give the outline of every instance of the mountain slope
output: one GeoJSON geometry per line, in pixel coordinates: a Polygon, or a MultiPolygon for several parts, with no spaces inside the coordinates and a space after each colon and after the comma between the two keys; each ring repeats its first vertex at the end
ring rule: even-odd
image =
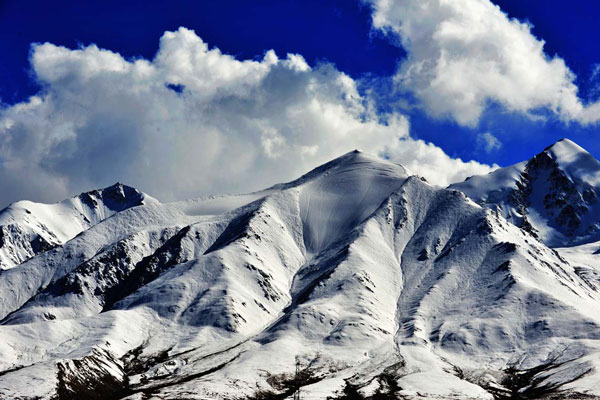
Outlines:
{"type": "Polygon", "coordinates": [[[116,213],[132,207],[157,201],[153,198],[130,187],[118,183],[104,189],[87,192],[55,204],[43,204],[26,201],[20,201],[12,204],[0,211],[0,269],[9,269],[38,254],[64,243],[83,231],[116,213]]]}
{"type": "Polygon", "coordinates": [[[509,167],[499,169],[485,176],[476,176],[450,187],[462,191],[479,204],[497,209],[510,221],[528,230],[550,246],[573,245],[600,240],[600,162],[586,151],[568,139],[562,139],[529,160],[509,167]]]}
{"type": "MultiPolygon", "coordinates": [[[[0,397],[16,398],[285,399],[300,386],[305,399],[428,398],[540,398],[551,395],[600,396],[600,294],[590,271],[583,272],[526,230],[509,223],[497,209],[482,208],[460,191],[431,186],[400,166],[354,151],[315,169],[297,180],[248,195],[216,197],[166,204],[153,202],[117,212],[68,241],[0,274],[0,372],[0,397]],[[24,384],[34,378],[42,380],[39,385],[24,384]]],[[[583,175],[572,163],[569,174],[583,175]]]]}

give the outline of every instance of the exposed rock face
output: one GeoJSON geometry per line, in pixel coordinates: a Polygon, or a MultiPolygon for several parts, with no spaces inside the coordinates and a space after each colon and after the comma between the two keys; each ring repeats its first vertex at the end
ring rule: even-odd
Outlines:
{"type": "Polygon", "coordinates": [[[104,189],[87,192],[79,195],[79,199],[90,208],[96,208],[104,206],[110,210],[116,212],[124,210],[131,207],[143,204],[143,202],[145,195],[134,188],[117,183],[104,189]]]}
{"type": "Polygon", "coordinates": [[[58,239],[49,232],[47,239],[41,234],[31,231],[25,227],[15,223],[5,225],[0,226],[0,269],[7,269],[20,264],[35,255],[48,250],[52,248],[59,243],[58,239]]]}

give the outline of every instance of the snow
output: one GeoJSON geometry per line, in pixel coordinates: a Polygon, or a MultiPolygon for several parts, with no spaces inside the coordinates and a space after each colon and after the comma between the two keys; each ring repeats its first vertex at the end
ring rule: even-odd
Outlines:
{"type": "Polygon", "coordinates": [[[404,168],[396,164],[380,162],[374,162],[372,157],[359,153],[352,152],[344,157],[344,163],[340,166],[332,169],[318,179],[310,181],[301,186],[299,199],[305,245],[309,252],[316,253],[322,250],[368,217],[379,205],[386,198],[401,185],[408,175],[404,168]]]}
{"type": "Polygon", "coordinates": [[[568,139],[562,139],[546,150],[565,172],[571,177],[582,181],[592,186],[596,187],[600,186],[600,162],[587,151],[575,143],[568,139]]]}
{"type": "Polygon", "coordinates": [[[0,228],[4,234],[0,244],[0,269],[9,269],[23,262],[47,248],[36,251],[30,242],[38,237],[47,243],[48,248],[65,243],[80,233],[120,211],[137,205],[159,203],[155,199],[132,188],[118,183],[110,187],[82,194],[55,204],[44,204],[27,201],[20,201],[12,204],[0,211],[0,228]],[[4,241],[11,245],[3,245],[4,241]]]}
{"type": "Polygon", "coordinates": [[[511,166],[497,169],[486,175],[468,177],[464,182],[451,185],[450,187],[459,190],[463,192],[476,201],[491,204],[495,204],[504,199],[507,193],[517,187],[516,183],[526,167],[526,162],[522,162],[511,166]]]}
{"type": "Polygon", "coordinates": [[[518,226],[526,227],[546,244],[553,247],[578,245],[600,240],[600,222],[597,217],[600,213],[600,162],[579,146],[567,139],[562,139],[527,161],[496,170],[488,175],[472,177],[463,182],[451,185],[450,188],[462,191],[480,205],[496,210],[508,220],[518,226]]]}
{"type": "MultiPolygon", "coordinates": [[[[123,389],[122,398],[246,399],[260,391],[291,394],[297,361],[302,372],[302,399],[340,398],[344,390],[353,390],[365,397],[380,393],[419,398],[493,399],[493,390],[521,390],[524,394],[547,387],[600,396],[600,265],[597,260],[598,240],[555,249],[548,247],[548,240],[572,240],[535,202],[549,188],[537,181],[532,184],[531,209],[526,212],[506,202],[531,163],[525,162],[455,186],[462,191],[431,186],[398,165],[358,152],[350,152],[293,181],[250,194],[209,197],[162,204],[143,194],[143,203],[121,208],[98,206],[93,214],[74,198],[48,207],[22,203],[0,213],[5,225],[18,224],[26,234],[55,234],[55,248],[32,255],[0,273],[0,398],[32,397],[53,398],[58,388],[83,379],[92,386],[106,378],[123,389]],[[508,387],[511,368],[536,377],[518,387],[508,387]],[[515,225],[525,214],[538,229],[538,238],[515,225]],[[38,385],[26,385],[36,376],[38,385]]],[[[581,168],[592,168],[572,155],[582,152],[566,141],[546,151],[569,176],[580,178],[582,191],[594,182],[581,168]]],[[[16,235],[11,248],[29,239],[16,235]]]]}
{"type": "Polygon", "coordinates": [[[399,394],[406,396],[424,397],[430,399],[439,399],[462,398],[480,399],[493,400],[493,396],[480,387],[460,379],[451,374],[438,371],[433,372],[420,372],[408,375],[398,380],[398,384],[404,389],[399,394]]]}

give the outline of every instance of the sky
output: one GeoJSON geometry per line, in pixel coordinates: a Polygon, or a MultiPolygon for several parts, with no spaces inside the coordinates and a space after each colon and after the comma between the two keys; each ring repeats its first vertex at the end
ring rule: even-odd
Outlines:
{"type": "Polygon", "coordinates": [[[600,6],[595,1],[443,0],[395,0],[131,1],[56,2],[0,0],[0,185],[0,207],[20,199],[49,202],[121,181],[166,201],[219,193],[237,193],[260,189],[280,181],[291,180],[310,169],[355,148],[397,161],[435,184],[444,185],[527,159],[562,137],[568,137],[598,157],[600,153],[599,129],[600,111],[600,55],[596,21],[600,6]]]}

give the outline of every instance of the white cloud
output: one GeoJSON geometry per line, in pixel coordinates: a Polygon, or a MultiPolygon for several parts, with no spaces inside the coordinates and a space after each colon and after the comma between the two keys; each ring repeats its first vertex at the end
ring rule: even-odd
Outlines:
{"type": "Polygon", "coordinates": [[[443,186],[447,186],[451,183],[462,181],[469,176],[486,174],[499,166],[495,165],[492,167],[473,161],[465,162],[458,158],[451,158],[440,148],[431,143],[426,142],[422,140],[415,140],[408,138],[399,141],[397,145],[393,147],[388,155],[392,161],[405,165],[412,172],[424,177],[431,183],[443,186]]]}
{"type": "Polygon", "coordinates": [[[410,139],[407,119],[399,115],[377,116],[368,99],[358,93],[355,81],[329,64],[310,67],[300,55],[289,55],[282,60],[271,50],[260,60],[239,60],[207,45],[191,30],[181,28],[174,32],[166,32],[160,40],[159,50],[153,60],[128,60],[116,53],[93,46],[73,50],[47,43],[33,46],[31,56],[33,71],[44,90],[27,102],[0,109],[0,160],[1,204],[21,198],[48,201],[60,199],[77,192],[111,184],[118,180],[135,186],[165,201],[207,194],[255,190],[280,181],[292,179],[309,169],[355,148],[377,154],[385,154],[442,185],[474,173],[490,171],[488,166],[452,159],[435,146],[410,139]]]}
{"type": "Polygon", "coordinates": [[[476,139],[478,147],[488,153],[492,152],[492,151],[500,149],[502,147],[502,143],[495,136],[488,132],[478,134],[476,139]]]}
{"type": "Polygon", "coordinates": [[[396,76],[396,82],[402,87],[411,91],[431,115],[438,117],[451,117],[462,125],[475,126],[489,102],[499,103],[508,110],[532,115],[541,109],[548,109],[565,121],[575,120],[585,124],[597,121],[600,117],[600,104],[585,106],[578,97],[578,88],[574,83],[575,77],[560,57],[549,57],[544,51],[544,42],[533,36],[530,25],[508,17],[499,7],[486,0],[365,0],[373,6],[372,20],[375,28],[383,30],[399,42],[408,52],[407,59],[402,62],[396,76]]]}

